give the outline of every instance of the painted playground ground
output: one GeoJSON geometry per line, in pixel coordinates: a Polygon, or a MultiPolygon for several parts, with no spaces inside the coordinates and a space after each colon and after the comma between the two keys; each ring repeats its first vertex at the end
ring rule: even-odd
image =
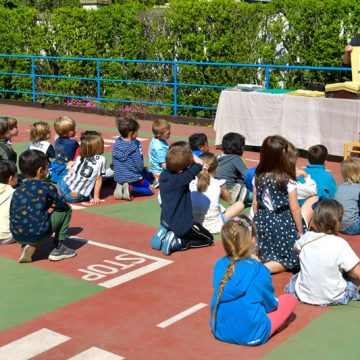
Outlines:
{"type": "MultiPolygon", "coordinates": [[[[360,302],[352,302],[346,306],[327,308],[299,304],[295,310],[296,319],[285,329],[273,337],[266,345],[250,348],[223,343],[214,339],[209,328],[209,310],[212,291],[212,273],[214,262],[224,254],[218,235],[216,246],[175,253],[168,257],[150,248],[150,240],[159,223],[160,209],[156,194],[150,198],[140,198],[131,202],[113,200],[113,186],[104,186],[102,194],[105,201],[97,207],[82,203],[73,207],[73,215],[67,245],[77,249],[78,255],[74,258],[58,262],[50,262],[47,258],[49,250],[45,248],[35,255],[33,264],[19,264],[20,245],[14,244],[0,247],[0,360],[42,359],[107,360],[118,359],[354,359],[359,359],[357,341],[360,328],[360,302]]],[[[51,122],[58,116],[67,114],[76,120],[78,139],[82,130],[91,129],[101,131],[106,143],[106,156],[110,161],[112,145],[118,135],[112,117],[4,105],[0,105],[0,115],[15,116],[19,122],[19,137],[14,139],[14,147],[18,154],[28,146],[30,124],[41,119],[51,122]]],[[[212,129],[172,124],[171,141],[186,140],[190,134],[201,131],[207,134],[214,150],[213,140],[215,135],[212,129]]],[[[151,122],[143,121],[138,135],[146,155],[151,138],[151,122]]],[[[272,276],[277,295],[281,294],[291,274],[285,273],[272,276]]],[[[259,153],[245,152],[244,157],[249,167],[257,164],[259,153]]],[[[346,236],[355,251],[360,255],[360,236],[346,236]]],[[[340,183],[340,163],[328,163],[328,168],[340,183]]],[[[304,166],[307,162],[300,158],[298,166],[304,166]]]]}

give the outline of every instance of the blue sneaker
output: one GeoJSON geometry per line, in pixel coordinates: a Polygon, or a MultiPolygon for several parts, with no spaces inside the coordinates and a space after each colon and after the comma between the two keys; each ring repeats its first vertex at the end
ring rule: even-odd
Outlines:
{"type": "Polygon", "coordinates": [[[161,226],[157,229],[156,233],[151,240],[151,245],[152,249],[159,250],[161,249],[162,245],[163,242],[168,231],[165,227],[161,226]]]}
{"type": "Polygon", "coordinates": [[[181,250],[182,244],[181,245],[181,240],[177,237],[175,236],[174,232],[170,231],[166,234],[166,235],[163,243],[161,249],[163,254],[165,255],[169,255],[173,252],[181,250]]]}

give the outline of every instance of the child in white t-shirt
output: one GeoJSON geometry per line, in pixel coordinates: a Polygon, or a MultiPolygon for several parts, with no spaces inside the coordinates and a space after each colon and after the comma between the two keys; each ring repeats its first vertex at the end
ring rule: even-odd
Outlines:
{"type": "Polygon", "coordinates": [[[40,121],[35,123],[31,126],[30,133],[30,139],[29,150],[37,150],[41,151],[46,154],[49,160],[55,158],[55,150],[52,144],[48,141],[51,137],[51,132],[50,125],[44,121],[40,121]]]}
{"type": "Polygon", "coordinates": [[[106,161],[105,157],[101,155],[104,151],[104,141],[100,134],[92,131],[88,134],[84,133],[81,137],[80,154],[70,168],[67,175],[58,181],[58,188],[61,195],[63,195],[68,202],[82,202],[91,199],[92,205],[97,205],[101,202],[100,197],[100,192],[102,184],[102,176],[105,175],[106,167],[106,161]]]}
{"type": "Polygon", "coordinates": [[[202,170],[197,176],[197,178],[190,183],[191,197],[192,204],[195,221],[201,224],[211,233],[219,233],[224,223],[239,214],[240,211],[244,209],[244,205],[242,201],[237,201],[226,209],[218,203],[220,198],[230,203],[232,202],[231,196],[226,187],[226,180],[219,180],[214,178],[214,174],[216,173],[218,166],[217,160],[214,154],[207,152],[200,155],[200,159],[208,166],[208,170],[202,170]]]}
{"type": "Polygon", "coordinates": [[[360,278],[360,265],[358,257],[347,242],[336,234],[340,229],[342,217],[344,212],[342,205],[335,200],[326,199],[319,202],[314,209],[313,221],[312,225],[315,230],[306,232],[300,239],[295,242],[295,250],[299,252],[300,262],[300,272],[292,277],[289,284],[286,286],[285,291],[294,295],[302,302],[315,305],[335,305],[346,304],[351,300],[360,300],[360,295],[356,286],[348,277],[354,278],[358,282],[360,278]]]}

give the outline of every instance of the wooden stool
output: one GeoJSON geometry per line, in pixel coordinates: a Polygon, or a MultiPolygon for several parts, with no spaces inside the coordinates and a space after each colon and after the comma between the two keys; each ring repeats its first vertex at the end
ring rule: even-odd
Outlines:
{"type": "Polygon", "coordinates": [[[344,146],[344,160],[348,159],[352,154],[360,154],[360,141],[350,141],[352,142],[345,143],[344,146]]]}

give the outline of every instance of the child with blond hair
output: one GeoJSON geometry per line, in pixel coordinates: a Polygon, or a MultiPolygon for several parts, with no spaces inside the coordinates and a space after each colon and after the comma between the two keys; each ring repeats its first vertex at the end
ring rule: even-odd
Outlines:
{"type": "Polygon", "coordinates": [[[50,125],[44,121],[40,121],[32,124],[30,131],[30,141],[29,150],[37,150],[41,151],[46,154],[49,160],[55,158],[55,150],[53,145],[48,141],[51,137],[51,132],[50,125]]]}
{"type": "Polygon", "coordinates": [[[54,128],[56,133],[58,137],[55,142],[54,146],[55,150],[55,160],[52,166],[52,181],[57,183],[59,179],[65,176],[67,172],[67,164],[75,159],[76,154],[79,144],[75,139],[71,139],[76,136],[76,125],[75,121],[71,118],[67,116],[61,116],[55,120],[54,124],[54,128]]]}
{"type": "Polygon", "coordinates": [[[344,182],[339,185],[333,198],[340,202],[344,208],[344,215],[342,219],[342,227],[340,231],[345,234],[352,235],[356,235],[360,234],[360,158],[354,157],[343,161],[341,165],[341,171],[344,182]]]}
{"type": "Polygon", "coordinates": [[[213,283],[214,291],[211,303],[211,312],[210,325],[215,338],[221,341],[249,346],[254,346],[266,343],[270,337],[284,325],[292,313],[297,303],[295,297],[286,293],[277,298],[274,293],[270,271],[255,257],[256,239],[255,225],[247,216],[241,215],[238,220],[231,220],[224,225],[221,232],[222,242],[226,255],[215,263],[213,275],[213,283]]]}
{"type": "Polygon", "coordinates": [[[224,223],[239,214],[244,208],[244,204],[240,201],[235,202],[226,209],[218,203],[220,198],[229,203],[232,203],[232,198],[225,185],[225,180],[220,180],[213,178],[218,168],[218,163],[215,155],[208,152],[204,152],[199,157],[204,163],[208,165],[208,169],[203,169],[197,176],[195,180],[190,183],[191,197],[194,217],[196,221],[203,225],[206,229],[212,233],[219,233],[224,223]]]}
{"type": "Polygon", "coordinates": [[[152,130],[154,137],[151,141],[149,148],[149,157],[150,171],[153,175],[155,179],[153,185],[156,189],[159,185],[159,177],[162,172],[166,167],[166,155],[168,151],[169,147],[167,140],[169,139],[171,133],[170,130],[170,125],[168,121],[163,119],[157,119],[153,121],[152,130]]]}

